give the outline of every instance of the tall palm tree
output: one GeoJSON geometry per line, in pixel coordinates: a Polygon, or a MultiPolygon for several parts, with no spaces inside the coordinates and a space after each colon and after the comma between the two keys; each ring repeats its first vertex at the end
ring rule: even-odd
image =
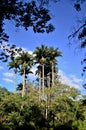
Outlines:
{"type": "Polygon", "coordinates": [[[54,82],[55,78],[54,76],[56,71],[57,70],[55,70],[57,62],[56,57],[62,56],[62,53],[57,49],[59,48],[53,49],[55,48],[51,47],[49,49],[49,59],[51,66],[52,79],[51,83],[52,81],[52,85],[50,86],[54,86],[55,80],[54,82]]]}
{"type": "Polygon", "coordinates": [[[9,69],[14,69],[14,92],[16,92],[16,75],[19,68],[19,65],[17,60],[15,59],[11,60],[13,61],[8,62],[8,65],[9,69]]]}
{"type": "Polygon", "coordinates": [[[32,55],[27,52],[22,51],[22,54],[21,52],[17,58],[18,62],[19,60],[20,71],[19,71],[22,76],[23,73],[23,83],[22,94],[22,98],[25,94],[26,84],[26,79],[28,74],[31,73],[32,73],[31,70],[31,68],[33,64],[33,59],[32,55]]]}
{"type": "Polygon", "coordinates": [[[42,93],[43,95],[42,96],[44,100],[44,70],[45,58],[43,56],[40,60],[40,61],[42,65],[42,93]]]}
{"type": "Polygon", "coordinates": [[[57,62],[56,57],[61,56],[61,52],[57,50],[59,49],[58,48],[54,49],[53,47],[49,47],[49,49],[47,46],[41,45],[41,47],[36,47],[36,50],[34,51],[35,57],[36,62],[34,62],[39,64],[38,67],[39,70],[37,71],[39,75],[41,69],[41,77],[40,77],[42,80],[41,79],[42,83],[41,81],[42,87],[42,95],[44,98],[44,84],[47,84],[45,86],[51,85],[49,86],[54,86],[54,78],[55,80],[54,75],[56,70],[55,70],[57,62]],[[49,79],[49,81],[52,83],[50,83],[46,80],[49,79]],[[46,78],[45,77],[47,77],[48,75],[48,78],[46,78]],[[49,77],[50,74],[50,79],[49,77]],[[44,77],[45,78],[45,79],[44,81],[44,77]],[[49,83],[46,83],[47,82],[49,83]]]}
{"type": "MultiPolygon", "coordinates": [[[[44,74],[45,72],[44,71],[46,60],[48,53],[48,47],[43,45],[40,46],[42,47],[36,47],[36,50],[34,51],[35,57],[35,64],[39,64],[38,67],[39,65],[38,69],[39,68],[38,72],[40,75],[40,69],[41,71],[41,78],[40,76],[42,87],[42,98],[44,101],[44,74]]],[[[40,90],[40,89],[39,88],[39,90],[40,90]]]]}
{"type": "MultiPolygon", "coordinates": [[[[58,48],[54,49],[53,47],[49,47],[49,49],[47,46],[41,45],[41,47],[36,47],[36,50],[34,51],[36,63],[37,63],[39,64],[37,68],[39,69],[37,71],[39,75],[40,73],[40,69],[41,71],[41,77],[39,77],[43,80],[41,80],[42,88],[42,100],[44,100],[45,93],[44,92],[44,83],[45,83],[44,81],[48,82],[47,83],[46,86],[51,87],[49,86],[54,86],[54,76],[56,69],[55,71],[56,66],[56,62],[57,62],[56,58],[57,56],[61,56],[61,52],[58,51],[58,48]],[[45,80],[44,79],[45,77],[45,80]]],[[[51,104],[51,91],[49,95],[47,92],[46,97],[46,117],[47,119],[48,111],[48,100],[51,104]]],[[[40,93],[40,89],[39,87],[39,91],[40,93]]]]}

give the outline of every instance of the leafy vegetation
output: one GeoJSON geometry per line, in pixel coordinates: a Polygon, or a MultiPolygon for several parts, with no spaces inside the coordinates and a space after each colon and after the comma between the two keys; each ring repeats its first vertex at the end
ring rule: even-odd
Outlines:
{"type": "Polygon", "coordinates": [[[0,129],[3,130],[19,130],[23,129],[40,130],[57,130],[55,129],[64,130],[81,130],[81,129],[85,130],[86,124],[86,104],[85,102],[86,98],[82,96],[79,90],[74,87],[71,87],[60,83],[58,79],[59,79],[58,74],[57,61],[56,57],[61,56],[62,56],[62,54],[58,49],[58,48],[54,49],[53,47],[48,47],[44,45],[41,45],[41,47],[37,47],[33,53],[34,54],[30,54],[27,52],[22,51],[16,54],[13,59],[9,60],[7,66],[8,64],[9,69],[13,69],[15,74],[19,74],[24,76],[23,82],[20,83],[16,89],[16,93],[12,93],[7,90],[4,88],[0,88],[0,96],[1,94],[0,101],[0,129]],[[35,85],[29,82],[28,83],[27,77],[28,75],[31,71],[32,66],[36,64],[37,63],[38,64],[36,73],[38,77],[38,85],[35,85]]]}
{"type": "Polygon", "coordinates": [[[48,33],[53,31],[54,29],[53,25],[51,23],[47,23],[50,21],[51,17],[49,14],[49,13],[48,9],[45,8],[40,6],[40,5],[38,6],[37,2],[35,0],[33,1],[27,2],[20,0],[1,0],[0,3],[0,42],[1,44],[3,40],[7,42],[9,37],[5,31],[4,27],[5,21],[6,20],[13,20],[15,22],[15,26],[17,27],[21,27],[21,26],[25,28],[27,31],[29,27],[32,27],[34,32],[37,33],[35,32],[41,33],[46,32],[48,33]]]}
{"type": "Polygon", "coordinates": [[[3,130],[15,130],[19,129],[19,130],[23,129],[40,130],[57,130],[55,129],[63,130],[67,129],[74,130],[81,130],[81,129],[85,130],[86,126],[86,104],[84,103],[85,99],[84,97],[80,98],[79,97],[81,96],[80,92],[76,89],[66,85],[64,85],[59,82],[57,82],[54,87],[53,87],[50,89],[46,88],[45,94],[45,98],[44,102],[40,96],[40,102],[39,99],[39,94],[37,90],[38,88],[31,86],[31,88],[29,92],[23,97],[19,94],[18,93],[14,94],[9,92],[6,93],[6,91],[4,88],[0,88],[0,95],[4,94],[0,98],[0,129],[3,130]],[[49,100],[49,96],[51,92],[51,101],[49,100]]]}
{"type": "MultiPolygon", "coordinates": [[[[16,28],[17,27],[23,26],[27,31],[29,27],[32,27],[34,32],[42,33],[46,32],[47,33],[51,32],[55,29],[51,23],[48,23],[51,19],[49,12],[45,5],[48,5],[50,0],[40,0],[38,4],[35,0],[30,2],[24,2],[21,0],[1,0],[0,3],[0,49],[1,47],[0,55],[0,59],[4,62],[8,62],[8,68],[14,70],[15,78],[15,86],[16,92],[14,93],[8,91],[7,89],[0,87],[0,130],[23,130],[21,129],[29,130],[27,129],[34,130],[71,130],[86,130],[86,97],[81,95],[80,91],[73,87],[68,86],[59,82],[58,78],[57,57],[62,55],[58,48],[54,49],[53,47],[49,47],[42,45],[41,47],[37,47],[33,54],[29,54],[28,52],[24,52],[21,48],[17,48],[16,45],[3,44],[3,41],[8,41],[9,37],[4,28],[5,20],[14,20],[16,28]],[[38,64],[36,73],[37,77],[38,85],[34,85],[28,82],[27,81],[27,77],[29,73],[33,73],[31,71],[32,65],[38,64]],[[23,82],[20,83],[17,88],[16,78],[17,72],[20,76],[23,75],[23,82]],[[22,90],[22,95],[21,93],[22,90]]],[[[78,40],[81,41],[81,48],[86,48],[86,38],[85,40],[86,32],[86,20],[84,20],[80,23],[83,23],[74,33],[69,36],[69,38],[73,38],[78,35],[78,40]]],[[[86,0],[74,0],[74,8],[79,12],[81,8],[80,4],[86,0]]],[[[82,64],[86,63],[86,58],[83,58],[82,64]]],[[[84,67],[82,72],[86,72],[86,67],[84,67]]],[[[51,0],[55,2],[58,0],[51,0]]]]}

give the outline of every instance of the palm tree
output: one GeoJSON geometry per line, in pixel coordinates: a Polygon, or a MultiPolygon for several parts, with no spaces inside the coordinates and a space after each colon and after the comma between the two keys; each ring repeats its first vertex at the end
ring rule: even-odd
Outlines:
{"type": "Polygon", "coordinates": [[[24,77],[23,78],[23,83],[22,94],[22,98],[25,94],[26,84],[26,79],[28,74],[31,73],[32,73],[31,70],[31,68],[33,64],[33,59],[32,55],[27,52],[22,51],[24,52],[20,53],[18,57],[17,58],[18,62],[19,60],[20,71],[19,71],[22,76],[22,73],[24,77]]]}
{"type": "Polygon", "coordinates": [[[43,56],[40,60],[40,61],[42,65],[42,93],[43,95],[42,96],[44,100],[44,70],[45,58],[43,56]]]}
{"type": "Polygon", "coordinates": [[[49,49],[47,46],[41,45],[41,47],[36,47],[36,50],[34,51],[35,57],[36,62],[34,62],[40,64],[38,66],[38,70],[37,71],[39,75],[40,73],[40,69],[41,71],[41,77],[40,77],[42,80],[41,79],[42,83],[41,81],[42,87],[42,96],[44,97],[44,84],[47,84],[45,86],[50,86],[48,85],[53,86],[54,86],[54,78],[55,80],[54,75],[56,71],[57,70],[55,70],[57,62],[56,57],[61,56],[61,52],[57,50],[59,49],[58,48],[54,49],[53,47],[49,47],[49,49]],[[49,79],[49,81],[51,82],[50,84],[47,79],[49,79]],[[50,74],[50,78],[49,77],[50,74]],[[44,79],[45,77],[45,81],[44,79]],[[47,82],[49,83],[45,83],[47,82]]]}
{"type": "MultiPolygon", "coordinates": [[[[39,69],[35,72],[39,72],[37,73],[42,76],[39,78],[43,80],[41,80],[42,88],[42,100],[44,100],[44,96],[47,98],[46,99],[46,117],[47,119],[48,111],[48,100],[51,104],[51,92],[48,94],[47,92],[46,97],[44,91],[44,85],[46,82],[46,87],[54,86],[54,75],[56,71],[55,69],[56,67],[56,62],[57,62],[56,58],[57,56],[61,56],[61,52],[58,51],[58,48],[54,49],[53,47],[49,47],[49,48],[46,46],[42,45],[41,47],[36,47],[36,50],[34,51],[35,57],[36,62],[34,62],[39,64],[37,68],[39,69]],[[44,79],[45,77],[45,81],[44,79]]],[[[39,91],[40,93],[40,89],[39,87],[39,91]]],[[[47,89],[50,90],[52,89],[47,89]]]]}
{"type": "Polygon", "coordinates": [[[14,92],[16,92],[16,75],[19,68],[19,65],[17,60],[15,59],[14,59],[10,62],[8,62],[8,65],[9,69],[14,69],[14,92]]]}
{"type": "Polygon", "coordinates": [[[51,71],[52,75],[52,82],[51,80],[52,84],[51,86],[53,87],[55,82],[54,79],[55,81],[55,77],[54,77],[56,70],[55,70],[57,62],[56,57],[62,56],[62,54],[59,50],[58,52],[58,48],[54,49],[55,48],[51,47],[49,49],[49,60],[52,67],[51,68],[52,73],[51,71]]]}
{"type": "MultiPolygon", "coordinates": [[[[46,60],[48,53],[48,47],[43,45],[40,46],[42,47],[36,47],[36,50],[34,51],[35,57],[35,64],[39,64],[38,67],[39,65],[38,69],[39,68],[38,72],[41,77],[40,76],[42,87],[42,98],[44,101],[44,73],[46,72],[44,72],[46,60]],[[41,71],[42,72],[40,72],[40,71],[41,71]],[[41,76],[40,74],[41,73],[41,76]]],[[[39,90],[40,90],[40,89],[39,88],[39,90]]]]}

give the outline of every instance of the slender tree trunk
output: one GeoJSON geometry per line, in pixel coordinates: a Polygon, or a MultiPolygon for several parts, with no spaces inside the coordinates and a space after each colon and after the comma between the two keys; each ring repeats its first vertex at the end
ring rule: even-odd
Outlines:
{"type": "Polygon", "coordinates": [[[49,91],[48,100],[50,104],[51,102],[51,92],[50,79],[50,71],[48,77],[48,83],[49,91]]]}
{"type": "Polygon", "coordinates": [[[47,92],[46,99],[46,120],[48,116],[48,94],[47,92]]]}
{"type": "Polygon", "coordinates": [[[42,66],[42,98],[44,101],[44,63],[42,66]]]}
{"type": "Polygon", "coordinates": [[[16,73],[14,73],[14,93],[16,93],[16,73]]]}
{"type": "Polygon", "coordinates": [[[50,88],[50,73],[49,71],[48,78],[48,88],[50,88]]]}
{"type": "Polygon", "coordinates": [[[52,61],[52,88],[54,85],[54,63],[52,61]]]}
{"type": "Polygon", "coordinates": [[[40,99],[41,91],[41,73],[40,71],[39,78],[39,101],[40,103],[40,99]]]}
{"type": "Polygon", "coordinates": [[[23,83],[22,94],[22,98],[25,94],[25,81],[26,83],[25,79],[26,81],[25,74],[25,68],[24,70],[24,74],[23,83]]]}

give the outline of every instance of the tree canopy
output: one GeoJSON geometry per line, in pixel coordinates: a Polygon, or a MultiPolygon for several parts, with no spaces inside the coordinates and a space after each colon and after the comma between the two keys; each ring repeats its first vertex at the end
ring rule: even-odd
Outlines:
{"type": "Polygon", "coordinates": [[[33,0],[35,1],[25,2],[21,0],[1,0],[0,3],[0,43],[2,43],[2,41],[8,41],[9,36],[8,35],[5,31],[4,24],[5,26],[5,20],[13,20],[15,22],[15,26],[17,27],[22,26],[26,29],[24,30],[28,30],[29,27],[32,27],[34,32],[37,33],[35,32],[41,33],[46,32],[48,33],[53,31],[54,29],[53,25],[51,23],[47,23],[51,20],[51,17],[49,13],[49,10],[44,7],[38,5],[37,2],[38,1],[33,0]]]}
{"type": "MultiPolygon", "coordinates": [[[[81,95],[79,91],[75,88],[73,87],[72,89],[70,86],[64,85],[59,82],[58,81],[52,89],[51,87],[51,104],[49,98],[46,100],[47,99],[45,98],[44,102],[40,102],[38,99],[39,92],[38,94],[37,85],[33,90],[33,86],[31,86],[29,90],[30,90],[26,96],[22,98],[20,94],[19,93],[15,94],[9,92],[3,88],[0,88],[0,96],[1,94],[0,101],[0,129],[3,130],[12,130],[10,129],[16,130],[20,130],[24,129],[29,130],[27,129],[34,130],[45,130],[50,129],[55,130],[57,129],[62,130],[85,130],[86,128],[86,105],[85,101],[86,99],[85,97],[81,98],[79,98],[81,95]],[[46,117],[46,113],[47,111],[47,115],[46,117]]],[[[46,91],[45,96],[46,97],[46,95],[49,97],[50,92],[46,87],[46,91]]]]}
{"type": "MultiPolygon", "coordinates": [[[[54,130],[58,129],[60,130],[64,129],[69,130],[85,130],[86,128],[86,97],[83,97],[78,89],[60,83],[57,78],[55,79],[53,78],[53,74],[57,73],[56,72],[56,68],[57,62],[56,58],[57,56],[61,56],[61,52],[58,51],[58,47],[56,50],[52,47],[48,48],[49,47],[41,45],[43,46],[41,48],[37,47],[34,53],[35,53],[35,62],[39,64],[37,70],[38,68],[38,74],[41,69],[41,73],[40,77],[42,80],[41,79],[41,84],[38,85],[40,86],[35,86],[27,84],[28,91],[22,97],[19,92],[14,94],[8,91],[4,88],[0,88],[0,129],[3,130],[19,130],[24,129],[29,130],[27,129],[36,130],[54,130]],[[44,85],[44,77],[48,83],[48,85],[44,85]],[[40,89],[44,89],[43,92],[43,101],[42,98],[42,93],[40,93],[40,89]],[[56,80],[55,84],[50,86],[50,81],[51,79],[51,84],[53,84],[52,81],[56,80]],[[42,83],[44,88],[40,88],[42,83]]],[[[4,46],[3,41],[8,41],[9,37],[4,28],[5,20],[11,20],[15,21],[15,26],[18,27],[23,26],[26,30],[30,27],[32,27],[34,32],[42,33],[46,32],[48,33],[53,31],[54,29],[53,25],[50,23],[48,23],[51,19],[48,8],[45,7],[45,4],[48,5],[50,0],[41,0],[39,5],[38,3],[37,5],[37,1],[25,2],[21,0],[1,0],[0,3],[0,46],[2,51],[0,55],[0,60],[4,61],[2,62],[7,62],[8,58],[10,58],[11,62],[9,62],[9,66],[13,68],[16,73],[17,71],[17,64],[20,70],[21,74],[25,75],[24,76],[24,84],[22,85],[25,85],[26,79],[27,74],[29,73],[31,68],[33,64],[30,55],[26,52],[21,53],[23,49],[19,48],[18,49],[15,45],[11,45],[7,44],[5,45],[4,46]],[[17,56],[16,58],[17,54],[21,54],[18,57],[17,56]],[[16,60],[18,61],[16,65],[16,60]]],[[[86,20],[85,20],[81,22],[82,25],[72,34],[68,37],[71,38],[78,37],[78,38],[81,43],[81,48],[85,48],[86,46],[86,20]]],[[[78,11],[80,11],[81,7],[81,2],[83,2],[86,0],[72,0],[74,3],[74,8],[78,11]]],[[[86,63],[86,57],[82,62],[82,64],[86,63]]],[[[86,70],[86,66],[83,71],[84,73],[86,70]]],[[[22,87],[24,92],[25,88],[22,87]]],[[[57,0],[51,0],[53,1],[59,1],[57,0]]]]}

